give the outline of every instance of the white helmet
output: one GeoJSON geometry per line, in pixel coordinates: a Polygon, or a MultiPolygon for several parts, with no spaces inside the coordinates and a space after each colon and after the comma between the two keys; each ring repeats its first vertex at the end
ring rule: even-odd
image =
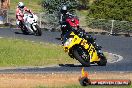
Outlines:
{"type": "Polygon", "coordinates": [[[67,10],[67,6],[64,5],[62,8],[62,10],[67,10]]]}
{"type": "Polygon", "coordinates": [[[24,3],[23,2],[19,2],[18,5],[19,8],[23,9],[24,7],[24,3]]]}

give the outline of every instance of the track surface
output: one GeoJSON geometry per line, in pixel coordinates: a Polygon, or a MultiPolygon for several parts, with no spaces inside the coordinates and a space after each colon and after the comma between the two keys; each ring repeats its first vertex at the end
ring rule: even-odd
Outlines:
{"type": "MultiPolygon", "coordinates": [[[[96,42],[103,47],[103,50],[108,52],[117,54],[123,56],[124,59],[122,61],[115,63],[108,63],[107,66],[98,66],[94,65],[90,67],[86,67],[85,69],[91,71],[132,71],[132,37],[128,37],[114,36],[98,35],[94,36],[97,38],[96,42]]],[[[39,37],[38,36],[30,35],[23,35],[20,30],[14,29],[0,29],[0,37],[16,38],[20,39],[24,39],[32,41],[41,42],[48,42],[52,43],[61,44],[61,41],[56,39],[60,37],[60,32],[55,32],[43,31],[43,35],[39,37]]],[[[28,72],[32,73],[39,72],[57,72],[65,72],[80,71],[81,67],[81,65],[62,65],[58,66],[59,65],[52,67],[44,67],[38,68],[40,67],[34,68],[28,68],[24,69],[20,68],[14,69],[8,69],[0,70],[0,73],[4,72],[28,72]]]]}

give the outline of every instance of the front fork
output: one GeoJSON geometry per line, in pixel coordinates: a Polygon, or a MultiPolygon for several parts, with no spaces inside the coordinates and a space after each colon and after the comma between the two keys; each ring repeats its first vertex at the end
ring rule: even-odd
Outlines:
{"type": "Polygon", "coordinates": [[[29,30],[32,32],[36,32],[37,28],[36,30],[35,24],[33,25],[32,23],[29,27],[29,30]]]}
{"type": "Polygon", "coordinates": [[[37,31],[36,25],[38,24],[32,24],[32,27],[34,31],[37,31]]]}
{"type": "Polygon", "coordinates": [[[72,58],[74,59],[73,52],[73,48],[72,48],[70,49],[69,50],[68,55],[72,58]]]}

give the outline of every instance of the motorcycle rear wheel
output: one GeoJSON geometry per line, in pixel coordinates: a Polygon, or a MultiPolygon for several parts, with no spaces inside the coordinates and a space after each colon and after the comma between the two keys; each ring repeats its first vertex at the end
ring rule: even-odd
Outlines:
{"type": "Polygon", "coordinates": [[[81,47],[76,47],[78,48],[74,48],[73,52],[74,58],[80,62],[83,66],[89,67],[90,65],[90,57],[88,53],[81,47]]]}
{"type": "Polygon", "coordinates": [[[20,27],[23,34],[28,35],[29,33],[26,27],[23,23],[24,22],[20,22],[20,27]]]}
{"type": "Polygon", "coordinates": [[[29,33],[26,27],[22,27],[21,30],[23,34],[28,35],[29,33]]]}

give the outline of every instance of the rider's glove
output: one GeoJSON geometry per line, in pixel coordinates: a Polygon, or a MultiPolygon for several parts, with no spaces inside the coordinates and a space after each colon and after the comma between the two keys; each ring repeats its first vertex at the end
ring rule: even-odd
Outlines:
{"type": "Polygon", "coordinates": [[[31,10],[29,9],[25,10],[30,13],[31,13],[31,10]]]}

